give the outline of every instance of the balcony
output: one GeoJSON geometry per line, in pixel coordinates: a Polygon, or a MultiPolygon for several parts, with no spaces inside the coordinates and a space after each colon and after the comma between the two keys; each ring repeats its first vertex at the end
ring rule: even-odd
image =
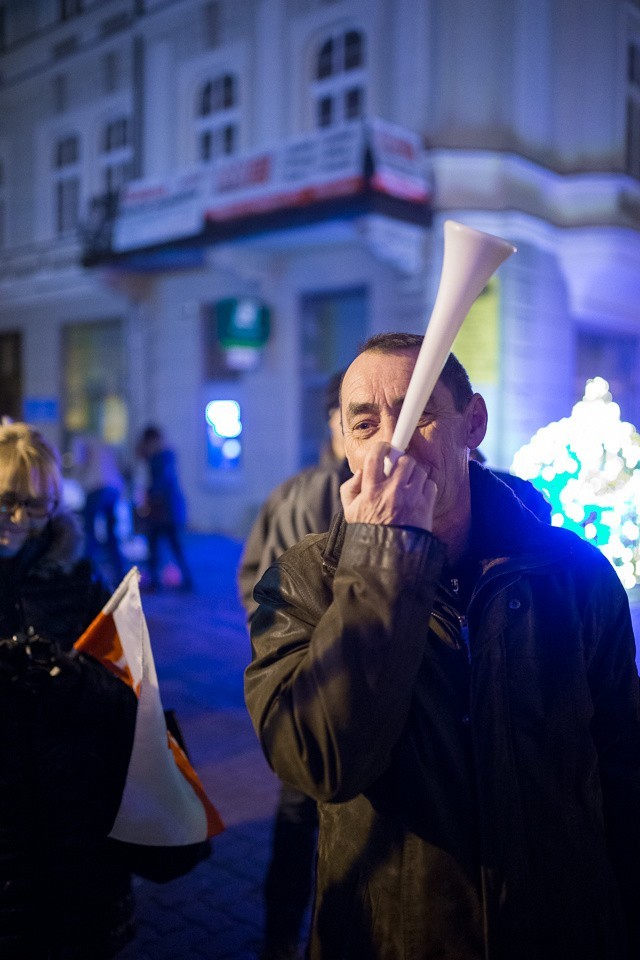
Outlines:
{"type": "Polygon", "coordinates": [[[164,265],[168,248],[177,251],[275,231],[285,231],[331,221],[352,219],[371,212],[422,226],[429,225],[431,194],[427,157],[417,134],[379,120],[367,120],[320,131],[265,149],[222,158],[216,162],[159,180],[143,180],[130,183],[116,204],[112,198],[96,198],[92,219],[85,230],[83,263],[90,265],[107,262],[131,262],[144,253],[147,263],[152,252],[164,251],[157,264],[164,265]]]}

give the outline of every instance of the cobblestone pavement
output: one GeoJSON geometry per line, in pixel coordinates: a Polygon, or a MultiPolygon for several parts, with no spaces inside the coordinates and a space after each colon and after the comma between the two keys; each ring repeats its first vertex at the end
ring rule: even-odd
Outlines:
{"type": "Polygon", "coordinates": [[[265,762],[243,703],[242,674],[251,654],[243,613],[235,589],[235,574],[242,545],[222,537],[190,535],[187,546],[197,588],[193,594],[168,589],[160,593],[142,595],[164,706],[175,710],[194,765],[208,793],[222,815],[227,830],[214,840],[211,856],[186,876],[162,885],[134,878],[138,932],[135,940],[118,955],[118,960],[253,960],[259,955],[262,924],[262,884],[269,853],[273,815],[277,796],[277,781],[265,762]]]}

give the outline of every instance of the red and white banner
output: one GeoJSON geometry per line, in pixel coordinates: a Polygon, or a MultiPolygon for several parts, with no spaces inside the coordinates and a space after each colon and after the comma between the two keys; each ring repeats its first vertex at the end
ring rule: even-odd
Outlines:
{"type": "Polygon", "coordinates": [[[376,118],[368,118],[321,130],[256,151],[235,154],[161,180],[143,180],[129,183],[123,193],[114,227],[112,243],[115,252],[124,252],[199,235],[207,225],[303,207],[313,203],[357,195],[367,188],[386,195],[423,205],[431,201],[431,186],[426,153],[419,134],[376,118]]]}
{"type": "Polygon", "coordinates": [[[102,611],[75,644],[75,648],[92,655],[124,682],[132,687],[139,699],[134,739],[123,796],[110,836],[116,840],[150,846],[181,846],[200,842],[221,832],[224,826],[218,812],[207,796],[198,777],[186,756],[166,727],[148,629],[141,602],[138,570],[134,567],[126,576],[102,611]]]}

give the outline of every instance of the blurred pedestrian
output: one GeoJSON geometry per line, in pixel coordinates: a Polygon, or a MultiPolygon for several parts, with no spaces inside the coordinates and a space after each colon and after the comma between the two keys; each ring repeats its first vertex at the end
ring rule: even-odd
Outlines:
{"type": "Polygon", "coordinates": [[[137,508],[149,546],[148,566],[151,590],[161,587],[160,574],[160,544],[165,541],[175,560],[181,575],[180,587],[184,590],[193,590],[193,580],[185,555],[182,538],[186,517],[186,503],[179,481],[176,456],[173,450],[168,446],[163,432],[158,426],[148,425],[142,432],[136,446],[136,454],[146,462],[148,473],[144,502],[137,508]]]}
{"type": "Polygon", "coordinates": [[[84,518],[85,532],[85,551],[87,556],[99,564],[102,559],[102,545],[98,537],[96,526],[102,519],[105,531],[105,549],[115,583],[119,583],[124,576],[125,566],[117,531],[117,508],[125,487],[118,461],[118,455],[116,449],[96,435],[87,434],[76,438],[73,443],[74,472],[85,493],[84,518]]]}
{"type": "Polygon", "coordinates": [[[0,956],[20,960],[107,960],[133,937],[133,905],[130,876],[108,836],[119,806],[135,728],[136,698],[130,689],[93,659],[68,652],[111,595],[94,564],[82,555],[82,533],[78,520],[62,505],[62,481],[58,453],[35,429],[21,422],[0,426],[0,765],[0,956]]]}
{"type": "MultiPolygon", "coordinates": [[[[340,506],[339,487],[351,474],[345,459],[339,408],[339,396],[342,373],[336,373],[326,387],[325,407],[329,438],[323,447],[318,465],[304,470],[285,481],[270,494],[255,520],[240,561],[238,580],[241,598],[249,619],[256,608],[252,590],[266,569],[286,550],[310,533],[320,533],[328,530],[333,515],[340,506]]],[[[311,900],[318,820],[316,801],[297,789],[283,783],[280,788],[273,835],[271,857],[265,882],[265,927],[262,960],[293,960],[299,956],[299,945],[304,917],[311,900]]]]}

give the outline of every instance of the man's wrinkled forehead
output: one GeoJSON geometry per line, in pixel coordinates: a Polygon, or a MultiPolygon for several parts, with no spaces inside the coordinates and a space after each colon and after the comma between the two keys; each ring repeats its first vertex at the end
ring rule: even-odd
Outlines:
{"type": "Polygon", "coordinates": [[[358,355],[346,370],[341,386],[341,407],[343,414],[354,405],[377,404],[384,398],[387,405],[394,406],[402,403],[419,351],[410,349],[387,352],[375,350],[366,351],[358,355]]]}
{"type": "Polygon", "coordinates": [[[344,400],[345,391],[354,389],[356,385],[363,389],[387,379],[391,370],[397,379],[401,369],[401,376],[411,375],[418,356],[418,350],[406,349],[390,352],[375,350],[368,350],[358,355],[352,362],[345,372],[341,386],[341,399],[344,400]]]}

